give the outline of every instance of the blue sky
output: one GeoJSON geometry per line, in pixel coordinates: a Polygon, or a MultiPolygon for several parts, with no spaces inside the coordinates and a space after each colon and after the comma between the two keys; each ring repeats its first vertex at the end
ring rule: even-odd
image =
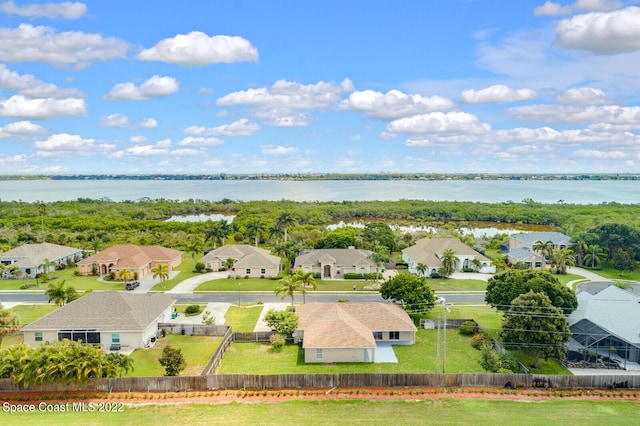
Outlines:
{"type": "Polygon", "coordinates": [[[400,1],[278,1],[240,0],[36,2],[0,0],[0,174],[72,173],[320,173],[324,172],[487,173],[638,173],[640,162],[640,3],[632,0],[578,0],[574,2],[471,0],[400,1]]]}

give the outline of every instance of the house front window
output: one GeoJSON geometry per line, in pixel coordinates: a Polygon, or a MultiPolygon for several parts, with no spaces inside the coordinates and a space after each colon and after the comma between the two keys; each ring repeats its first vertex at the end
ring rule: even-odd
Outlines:
{"type": "Polygon", "coordinates": [[[321,349],[316,349],[316,359],[318,360],[322,360],[323,358],[323,350],[321,349]]]}
{"type": "Polygon", "coordinates": [[[113,333],[112,336],[112,343],[120,343],[120,337],[119,333],[113,333]]]}
{"type": "Polygon", "coordinates": [[[250,268],[246,268],[245,273],[246,275],[250,275],[251,274],[251,270],[250,268]]]}
{"type": "Polygon", "coordinates": [[[389,340],[399,340],[400,338],[400,332],[398,331],[390,331],[389,334],[389,340]]]}
{"type": "Polygon", "coordinates": [[[35,332],[35,341],[38,342],[42,342],[43,340],[43,336],[42,332],[35,332]]]}
{"type": "Polygon", "coordinates": [[[266,273],[266,268],[261,268],[261,275],[265,275],[266,273]]]}
{"type": "Polygon", "coordinates": [[[535,266],[536,268],[540,268],[542,267],[542,263],[540,262],[535,262],[535,266]]]}
{"type": "Polygon", "coordinates": [[[382,340],[383,338],[383,332],[379,331],[374,331],[373,334],[375,340],[382,340]]]}

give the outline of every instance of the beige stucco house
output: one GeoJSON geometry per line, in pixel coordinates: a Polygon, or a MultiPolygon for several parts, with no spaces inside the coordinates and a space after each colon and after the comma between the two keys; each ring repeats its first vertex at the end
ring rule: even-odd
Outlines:
{"type": "Polygon", "coordinates": [[[170,321],[176,300],[164,294],[137,294],[113,291],[93,291],[22,328],[25,343],[31,346],[36,346],[45,342],[53,342],[65,339],[76,341],[81,340],[86,343],[99,344],[106,350],[122,350],[127,351],[151,346],[157,337],[158,323],[170,321]]]}
{"type": "Polygon", "coordinates": [[[280,270],[281,259],[277,256],[272,255],[268,250],[249,245],[239,244],[237,245],[226,245],[211,251],[198,261],[204,263],[207,270],[217,271],[226,269],[226,263],[229,258],[234,260],[230,275],[237,277],[264,278],[277,276],[280,270]]]}
{"type": "Polygon", "coordinates": [[[334,248],[330,249],[321,249],[309,251],[300,255],[295,259],[293,271],[302,270],[306,272],[311,271],[317,274],[320,274],[322,279],[339,279],[344,277],[346,273],[367,274],[376,272],[376,264],[369,257],[372,251],[352,248],[345,249],[334,248]]]}
{"type": "Polygon", "coordinates": [[[172,249],[159,246],[141,246],[130,244],[123,244],[113,246],[92,256],[86,258],[77,263],[78,271],[79,275],[89,275],[94,274],[105,275],[115,271],[116,275],[121,269],[129,269],[133,274],[137,273],[139,279],[150,273],[152,268],[159,264],[167,264],[170,271],[180,265],[182,261],[182,252],[177,250],[172,249]]]}
{"type": "MultiPolygon", "coordinates": [[[[72,264],[83,258],[83,250],[81,249],[50,243],[40,243],[38,244],[24,244],[8,251],[0,255],[0,262],[6,266],[15,265],[19,271],[33,278],[39,273],[43,273],[47,267],[44,266],[47,260],[56,264],[72,264]]],[[[52,271],[54,267],[50,266],[48,271],[52,271]]]]}
{"type": "Polygon", "coordinates": [[[296,314],[299,318],[298,328],[294,334],[295,341],[302,344],[305,356],[305,363],[361,362],[378,362],[376,355],[378,348],[384,345],[387,349],[391,345],[411,345],[415,343],[417,329],[410,317],[399,305],[392,303],[308,303],[296,307],[296,314]]]}
{"type": "Polygon", "coordinates": [[[424,238],[417,241],[415,245],[402,250],[403,261],[407,263],[409,272],[418,274],[418,265],[422,264],[426,266],[425,276],[429,276],[440,269],[443,265],[441,259],[444,252],[450,249],[454,252],[458,260],[455,266],[455,271],[460,271],[465,268],[476,269],[474,260],[476,259],[481,263],[477,271],[481,273],[495,273],[496,269],[491,260],[462,242],[456,238],[424,238]]]}

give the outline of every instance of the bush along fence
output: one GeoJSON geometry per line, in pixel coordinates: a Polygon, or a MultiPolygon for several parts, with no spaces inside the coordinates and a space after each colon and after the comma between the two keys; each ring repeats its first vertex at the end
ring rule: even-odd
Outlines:
{"type": "Polygon", "coordinates": [[[360,374],[301,374],[259,375],[245,374],[178,377],[140,377],[101,379],[91,379],[83,385],[75,384],[65,385],[61,383],[36,386],[25,389],[23,385],[15,385],[11,379],[0,379],[0,392],[62,392],[66,391],[87,392],[162,392],[201,391],[221,389],[315,389],[383,387],[434,387],[445,388],[470,387],[489,388],[565,390],[584,389],[640,389],[640,375],[558,376],[552,375],[476,373],[472,374],[382,374],[362,373],[360,374]]]}

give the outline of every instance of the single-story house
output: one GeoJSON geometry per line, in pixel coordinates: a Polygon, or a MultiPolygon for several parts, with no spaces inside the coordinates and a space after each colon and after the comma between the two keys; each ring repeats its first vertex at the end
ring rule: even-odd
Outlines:
{"type": "Polygon", "coordinates": [[[398,304],[373,302],[371,303],[308,303],[296,307],[296,314],[299,318],[298,327],[294,334],[295,341],[302,344],[305,355],[305,363],[361,362],[376,362],[376,350],[379,345],[411,345],[415,343],[417,328],[406,312],[398,304]]]}
{"type": "Polygon", "coordinates": [[[303,253],[296,257],[294,264],[293,271],[302,270],[306,272],[312,271],[317,274],[321,274],[321,278],[326,279],[344,278],[344,274],[350,273],[361,274],[375,273],[377,268],[375,263],[368,257],[373,253],[369,250],[356,249],[352,247],[345,249],[336,248],[311,250],[303,253]]]}
{"type": "Polygon", "coordinates": [[[530,267],[537,268],[541,268],[547,266],[547,260],[538,252],[534,251],[534,246],[539,241],[545,243],[550,242],[550,249],[555,250],[565,249],[572,246],[571,238],[559,232],[531,232],[511,235],[509,241],[507,257],[508,261],[513,264],[520,262],[524,263],[530,267]]]}
{"type": "Polygon", "coordinates": [[[83,258],[83,253],[82,249],[75,248],[51,243],[40,243],[38,244],[24,244],[8,251],[0,255],[0,262],[6,266],[14,265],[17,266],[19,271],[33,278],[39,273],[43,273],[48,267],[48,271],[54,270],[54,266],[44,266],[47,261],[57,264],[73,264],[83,258]]]}
{"type": "Polygon", "coordinates": [[[126,269],[130,270],[134,275],[136,272],[139,279],[150,273],[152,268],[159,264],[167,264],[170,271],[181,264],[182,260],[182,252],[177,250],[172,249],[159,246],[141,246],[130,244],[123,244],[110,247],[105,250],[94,255],[86,258],[77,263],[78,271],[79,275],[88,275],[95,274],[104,275],[126,269]]]}
{"type": "Polygon", "coordinates": [[[204,263],[206,268],[213,271],[226,270],[226,263],[229,258],[233,259],[234,263],[231,271],[235,276],[242,277],[258,278],[273,277],[277,276],[280,270],[281,259],[277,256],[272,255],[268,250],[244,244],[226,245],[213,250],[209,252],[198,261],[204,263]]]}
{"type": "Polygon", "coordinates": [[[51,342],[67,339],[75,341],[80,340],[86,343],[101,344],[105,350],[129,350],[148,347],[154,343],[158,333],[158,323],[170,321],[176,300],[165,294],[137,294],[115,291],[94,291],[79,298],[22,328],[25,343],[31,346],[36,346],[44,342],[51,342]]]}
{"type": "Polygon", "coordinates": [[[443,267],[441,259],[444,252],[450,249],[453,250],[458,261],[455,266],[455,271],[460,271],[463,269],[470,268],[482,273],[495,273],[496,269],[491,260],[462,242],[456,238],[424,238],[416,241],[415,245],[402,250],[403,261],[407,263],[409,272],[419,275],[418,268],[418,264],[422,264],[426,266],[425,276],[429,276],[443,267]],[[474,260],[480,261],[477,268],[474,264],[474,260]]]}
{"type": "Polygon", "coordinates": [[[640,364],[640,296],[612,285],[595,294],[591,294],[586,291],[582,291],[577,294],[578,306],[568,317],[569,327],[572,333],[572,339],[568,345],[569,349],[588,350],[593,351],[601,355],[611,356],[611,348],[615,348],[615,354],[617,358],[640,364]]]}

